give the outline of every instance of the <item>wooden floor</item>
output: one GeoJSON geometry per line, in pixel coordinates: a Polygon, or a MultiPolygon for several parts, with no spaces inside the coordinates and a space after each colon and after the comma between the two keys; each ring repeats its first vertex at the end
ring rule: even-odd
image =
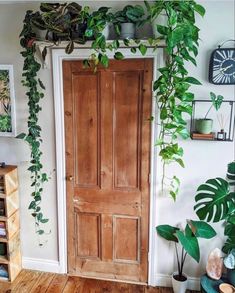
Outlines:
{"type": "MultiPolygon", "coordinates": [[[[45,293],[43,292],[50,293],[115,293],[169,293],[173,292],[172,289],[166,288],[153,288],[145,286],[133,285],[122,283],[113,282],[96,280],[80,278],[76,277],[70,277],[66,275],[53,274],[49,273],[45,273],[33,271],[23,270],[12,284],[0,281],[0,293],[45,293]]],[[[193,293],[193,290],[188,292],[193,293]]]]}

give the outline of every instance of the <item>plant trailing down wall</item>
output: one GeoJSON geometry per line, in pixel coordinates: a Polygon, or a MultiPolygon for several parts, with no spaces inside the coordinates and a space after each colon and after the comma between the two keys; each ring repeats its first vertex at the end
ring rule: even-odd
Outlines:
{"type": "Polygon", "coordinates": [[[41,228],[41,224],[47,223],[49,221],[43,215],[40,204],[41,204],[43,189],[43,183],[49,180],[47,174],[42,172],[43,166],[41,160],[42,152],[40,147],[42,142],[41,135],[41,128],[38,121],[38,113],[42,110],[39,104],[44,95],[41,90],[45,88],[41,80],[37,78],[38,71],[40,70],[41,66],[35,59],[36,47],[32,38],[33,34],[30,20],[31,12],[28,11],[24,20],[24,26],[20,36],[21,36],[20,42],[23,49],[21,53],[24,58],[23,74],[22,75],[24,79],[22,83],[28,90],[26,93],[28,100],[29,115],[28,118],[28,134],[22,133],[17,137],[25,140],[29,144],[31,152],[30,166],[28,169],[31,173],[31,186],[33,189],[32,196],[32,200],[29,206],[31,213],[35,220],[35,225],[36,233],[40,235],[44,234],[44,230],[41,228]]]}
{"type": "Polygon", "coordinates": [[[205,13],[205,9],[200,5],[193,1],[157,1],[155,6],[151,7],[146,3],[150,16],[154,17],[154,11],[164,13],[167,18],[167,26],[158,25],[157,30],[163,37],[166,43],[167,60],[165,66],[159,69],[160,75],[158,79],[154,82],[154,88],[160,113],[160,132],[157,144],[160,148],[159,154],[162,159],[163,165],[162,189],[166,183],[170,188],[170,194],[175,201],[179,189],[180,179],[175,176],[166,179],[165,173],[166,165],[177,163],[184,168],[184,163],[182,159],[183,155],[183,150],[178,143],[178,137],[186,139],[190,136],[187,127],[187,123],[185,119],[185,113],[191,116],[192,112],[192,102],[194,99],[194,94],[189,91],[191,85],[200,85],[199,81],[193,77],[189,76],[185,63],[190,62],[196,65],[195,57],[198,53],[199,28],[195,25],[195,12],[199,13],[202,17],[205,13]]]}
{"type": "MultiPolygon", "coordinates": [[[[31,146],[31,164],[28,169],[31,173],[33,191],[32,195],[33,199],[29,207],[36,222],[36,230],[38,234],[43,234],[44,230],[40,228],[40,224],[47,222],[42,213],[40,205],[43,191],[43,183],[48,180],[48,176],[42,172],[43,167],[41,161],[41,129],[38,122],[38,115],[41,109],[39,104],[44,95],[42,91],[44,87],[43,83],[37,78],[37,74],[40,69],[40,64],[35,60],[36,47],[35,40],[43,40],[35,33],[35,28],[46,32],[46,38],[50,47],[52,41],[56,46],[60,40],[69,41],[65,50],[68,54],[73,51],[75,43],[83,44],[92,38],[91,48],[93,49],[89,59],[84,60],[84,66],[94,66],[94,70],[100,62],[106,68],[110,62],[106,51],[111,51],[115,59],[120,60],[124,58],[123,54],[118,51],[120,44],[119,40],[107,41],[102,33],[107,23],[113,22],[119,35],[120,25],[116,16],[109,12],[110,8],[102,7],[91,14],[88,7],[82,8],[79,4],[73,3],[55,4],[42,3],[38,12],[27,11],[24,21],[24,26],[20,36],[23,49],[22,55],[24,58],[23,83],[28,89],[27,93],[29,110],[28,125],[28,133],[19,135],[23,139],[31,146]]],[[[159,69],[160,76],[153,84],[160,115],[160,130],[157,144],[160,148],[160,156],[163,162],[163,171],[162,186],[166,185],[165,166],[175,162],[184,168],[183,150],[178,143],[178,137],[189,138],[184,112],[191,115],[192,110],[191,103],[194,98],[194,94],[188,90],[192,84],[201,84],[198,80],[188,74],[185,63],[190,62],[196,65],[195,57],[198,53],[199,30],[195,24],[195,14],[199,13],[203,17],[205,9],[194,1],[182,1],[156,1],[152,6],[145,0],[145,5],[147,9],[147,15],[145,19],[141,15],[138,24],[149,22],[161,13],[165,13],[167,20],[167,25],[158,25],[157,29],[161,35],[160,39],[164,39],[166,44],[167,60],[165,66],[159,69]]],[[[138,49],[144,56],[148,47],[140,40],[133,40],[125,39],[123,44],[135,54],[138,49]],[[131,42],[136,46],[130,46],[131,42]]],[[[175,199],[178,191],[180,182],[176,175],[169,179],[170,195],[175,199]]],[[[136,18],[135,11],[139,12],[141,8],[137,6],[130,9],[136,18]]],[[[149,39],[150,45],[156,45],[156,40],[149,39]]],[[[46,54],[47,47],[43,51],[43,58],[46,54]]]]}

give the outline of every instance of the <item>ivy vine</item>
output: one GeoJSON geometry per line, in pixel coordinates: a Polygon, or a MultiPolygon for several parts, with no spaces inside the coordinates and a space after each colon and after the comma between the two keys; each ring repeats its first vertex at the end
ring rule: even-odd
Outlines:
{"type": "MultiPolygon", "coordinates": [[[[84,66],[93,66],[95,71],[98,64],[108,67],[109,63],[108,51],[112,52],[115,59],[120,60],[124,58],[123,54],[119,51],[120,45],[119,40],[107,41],[103,34],[103,29],[107,23],[111,22],[116,26],[118,36],[120,24],[114,14],[110,13],[108,7],[102,7],[91,13],[88,6],[82,8],[78,3],[73,3],[56,4],[42,3],[38,12],[27,11],[24,21],[24,26],[20,36],[20,42],[23,49],[21,53],[24,59],[23,76],[23,84],[28,90],[26,94],[28,98],[29,115],[28,120],[28,133],[22,133],[18,137],[23,139],[30,145],[31,153],[30,170],[33,190],[32,195],[33,199],[29,206],[36,223],[36,232],[40,235],[44,233],[41,224],[47,223],[48,219],[44,217],[41,208],[43,185],[48,179],[48,175],[43,172],[41,145],[41,128],[38,122],[38,115],[41,110],[40,101],[44,96],[43,92],[45,88],[41,80],[36,77],[41,67],[35,57],[37,36],[35,32],[35,27],[41,30],[47,30],[46,38],[51,34],[55,37],[53,41],[56,46],[61,39],[69,42],[65,50],[68,55],[74,50],[74,43],[84,44],[88,40],[93,39],[91,46],[93,51],[88,59],[83,61],[84,66]]],[[[191,115],[194,95],[190,90],[191,85],[201,85],[198,80],[190,76],[186,68],[187,61],[196,65],[195,57],[198,53],[199,29],[194,22],[196,13],[204,17],[205,9],[193,0],[185,1],[168,1],[160,0],[150,4],[148,1],[144,1],[147,12],[147,16],[138,20],[139,24],[150,22],[162,12],[166,17],[167,25],[157,25],[157,30],[162,36],[158,39],[149,39],[149,44],[156,49],[159,39],[165,39],[167,58],[165,66],[159,69],[160,76],[154,83],[154,89],[159,112],[160,125],[159,137],[157,143],[160,149],[159,154],[163,163],[162,187],[167,185],[170,194],[175,201],[179,189],[180,181],[176,175],[169,179],[166,175],[166,166],[176,163],[184,168],[183,155],[183,148],[178,144],[179,137],[187,140],[189,136],[185,114],[191,115]]],[[[133,40],[125,39],[123,44],[134,54],[139,50],[143,56],[147,51],[146,44],[137,39],[133,40]]],[[[46,57],[47,46],[45,46],[42,57],[46,57]]],[[[52,40],[48,40],[50,47],[52,40]]],[[[136,8],[132,6],[132,12],[136,8]]]]}
{"type": "Polygon", "coordinates": [[[41,65],[35,60],[36,46],[33,38],[34,34],[31,27],[30,22],[31,11],[28,11],[24,20],[24,26],[20,36],[21,38],[20,42],[23,49],[21,53],[24,59],[23,73],[22,74],[23,77],[22,84],[29,90],[25,93],[28,98],[28,106],[29,110],[28,123],[28,133],[22,133],[17,137],[25,140],[30,145],[31,154],[30,165],[28,169],[31,173],[31,186],[33,189],[31,196],[33,198],[28,207],[35,220],[35,227],[37,235],[41,235],[45,233],[40,224],[48,223],[48,219],[44,217],[41,207],[41,203],[43,191],[43,184],[48,181],[48,175],[42,171],[43,167],[41,159],[42,155],[41,146],[42,141],[41,134],[41,128],[38,121],[38,115],[41,110],[40,101],[44,96],[44,93],[40,90],[46,90],[41,80],[36,77],[41,67],[41,65]]]}

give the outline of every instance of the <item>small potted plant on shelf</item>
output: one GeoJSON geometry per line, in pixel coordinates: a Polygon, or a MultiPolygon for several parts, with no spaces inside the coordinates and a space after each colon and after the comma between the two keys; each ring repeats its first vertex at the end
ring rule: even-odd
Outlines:
{"type": "Polygon", "coordinates": [[[220,108],[224,98],[220,95],[216,96],[216,94],[212,92],[210,92],[210,96],[212,104],[211,105],[206,114],[204,118],[198,119],[196,119],[195,124],[195,129],[197,133],[204,134],[210,134],[212,131],[213,124],[213,120],[209,118],[207,118],[212,108],[214,107],[217,112],[220,108]]]}
{"type": "Polygon", "coordinates": [[[177,272],[174,272],[172,276],[172,284],[174,293],[185,293],[187,288],[187,275],[183,272],[185,260],[187,255],[190,255],[195,261],[199,262],[200,258],[200,251],[199,247],[198,238],[204,238],[209,239],[215,236],[216,234],[215,230],[207,223],[202,221],[198,221],[188,220],[186,226],[184,230],[180,230],[178,227],[174,227],[169,225],[160,225],[156,227],[158,235],[165,239],[165,240],[174,242],[175,246],[175,250],[177,259],[177,272]],[[178,249],[177,244],[181,244],[181,256],[178,249]]]}
{"type": "Polygon", "coordinates": [[[123,8],[123,10],[119,11],[114,14],[114,20],[113,20],[115,27],[116,32],[121,36],[121,39],[132,39],[135,37],[136,25],[138,25],[142,20],[143,15],[144,17],[144,10],[142,6],[138,5],[132,6],[134,5],[128,5],[123,8]]]}

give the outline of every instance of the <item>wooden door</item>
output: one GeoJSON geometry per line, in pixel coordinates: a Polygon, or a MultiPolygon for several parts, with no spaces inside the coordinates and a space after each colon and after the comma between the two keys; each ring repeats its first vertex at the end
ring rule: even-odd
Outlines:
{"type": "Polygon", "coordinates": [[[66,154],[67,194],[68,259],[68,270],[70,274],[81,276],[129,281],[134,282],[147,282],[148,268],[149,197],[150,144],[151,89],[153,64],[151,59],[131,59],[122,61],[111,61],[108,69],[100,69],[95,73],[89,69],[84,69],[81,61],[64,61],[63,66],[66,154]]]}

